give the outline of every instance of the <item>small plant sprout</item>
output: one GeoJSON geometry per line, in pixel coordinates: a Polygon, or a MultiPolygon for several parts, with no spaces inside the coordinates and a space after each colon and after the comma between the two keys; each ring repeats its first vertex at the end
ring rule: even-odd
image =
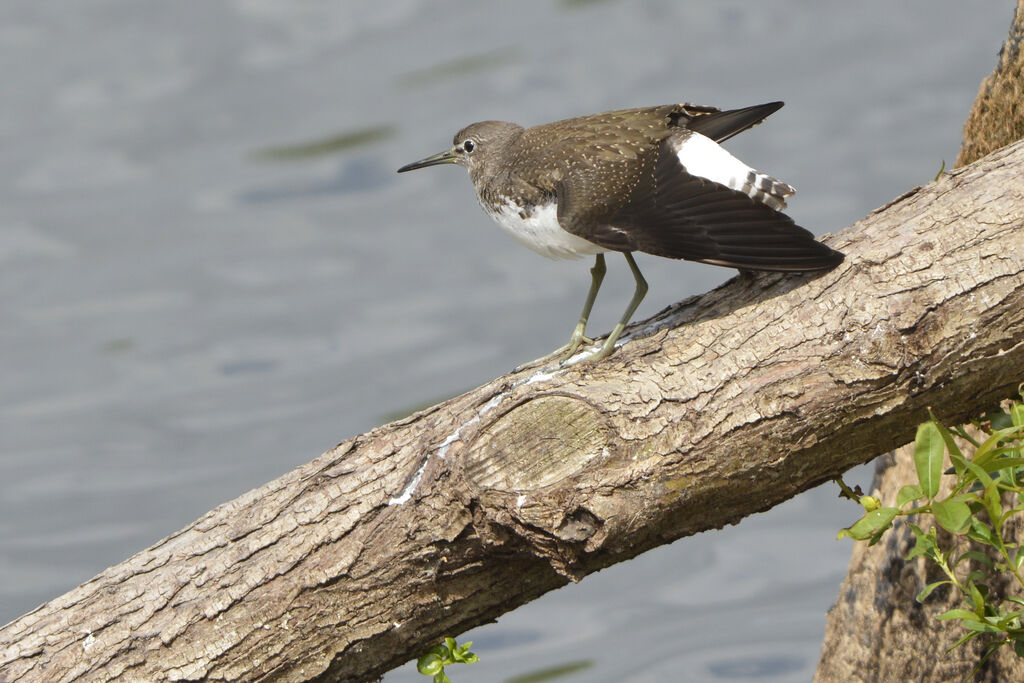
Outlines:
{"type": "Polygon", "coordinates": [[[458,663],[469,664],[477,662],[480,658],[475,654],[469,651],[472,641],[467,642],[459,647],[455,639],[448,637],[443,644],[435,646],[425,655],[419,658],[417,662],[417,668],[420,674],[433,677],[433,683],[452,683],[445,672],[445,666],[458,663]]]}
{"type": "Polygon", "coordinates": [[[897,494],[895,506],[883,506],[877,498],[866,496],[837,479],[843,496],[860,502],[866,513],[854,524],[837,535],[875,545],[898,518],[904,518],[916,541],[906,559],[922,557],[940,570],[942,578],[923,587],[915,599],[923,603],[934,590],[944,585],[961,596],[963,606],[938,615],[937,619],[958,622],[965,632],[951,650],[983,634],[987,635],[984,652],[971,677],[998,648],[1010,645],[1018,656],[1024,656],[1024,599],[998,594],[989,587],[1009,582],[1024,590],[1024,551],[1013,538],[1010,520],[1018,520],[1024,508],[1024,403],[1012,400],[1005,409],[994,410],[972,423],[973,429],[970,433],[962,426],[947,429],[929,409],[929,420],[918,427],[913,454],[918,483],[904,485],[897,494]],[[940,495],[940,479],[948,478],[948,494],[940,495]],[[943,472],[946,455],[953,466],[943,472]],[[961,541],[965,539],[974,542],[965,550],[961,541]],[[937,526],[952,535],[939,535],[937,526]],[[956,440],[966,445],[963,451],[956,440]]]}

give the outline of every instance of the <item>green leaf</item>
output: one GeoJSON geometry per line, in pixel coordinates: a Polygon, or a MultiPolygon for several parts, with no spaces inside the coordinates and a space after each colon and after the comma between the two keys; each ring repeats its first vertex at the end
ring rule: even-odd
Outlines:
{"type": "Polygon", "coordinates": [[[985,487],[985,494],[983,500],[986,509],[995,532],[997,535],[1001,533],[1002,509],[1000,497],[1000,492],[995,482],[992,482],[985,487]]]}
{"type": "Polygon", "coordinates": [[[947,449],[950,454],[958,455],[962,457],[962,454],[950,430],[936,418],[930,407],[928,410],[930,418],[934,422],[942,437],[947,449]]]}
{"type": "Polygon", "coordinates": [[[441,657],[434,653],[431,653],[419,658],[417,662],[417,669],[420,674],[432,676],[443,670],[443,662],[441,657]]]}
{"type": "Polygon", "coordinates": [[[987,632],[992,633],[1001,631],[1001,629],[986,623],[967,619],[965,619],[960,622],[963,627],[976,632],[987,632]]]}
{"type": "Polygon", "coordinates": [[[976,518],[971,518],[971,529],[967,532],[968,538],[991,546],[995,545],[995,540],[992,529],[986,524],[976,518]]]}
{"type": "Polygon", "coordinates": [[[478,661],[478,657],[469,651],[473,641],[469,641],[452,650],[452,657],[455,662],[464,663],[471,663],[478,661]]]}
{"type": "Polygon", "coordinates": [[[991,477],[986,473],[984,469],[975,462],[951,454],[951,460],[964,469],[969,471],[970,477],[966,471],[963,476],[966,482],[975,479],[981,482],[983,486],[991,482],[991,477]]]}
{"type": "Polygon", "coordinates": [[[989,568],[991,568],[993,564],[991,558],[983,552],[972,550],[964,553],[958,558],[954,564],[954,566],[959,565],[960,562],[970,559],[978,562],[989,568]]]}
{"type": "Polygon", "coordinates": [[[450,679],[446,674],[444,670],[443,670],[435,674],[433,679],[434,683],[451,683],[450,679]]]}
{"type": "Polygon", "coordinates": [[[907,503],[925,497],[921,486],[916,484],[910,484],[902,487],[898,493],[897,500],[897,507],[901,508],[907,503]]]}
{"type": "Polygon", "coordinates": [[[870,536],[868,540],[868,546],[871,547],[879,543],[888,528],[882,528],[877,531],[870,536]]]}
{"type": "Polygon", "coordinates": [[[461,649],[452,652],[452,657],[455,662],[462,663],[471,663],[469,659],[471,657],[475,657],[475,655],[464,648],[459,648],[461,649]]]}
{"type": "Polygon", "coordinates": [[[976,617],[983,618],[985,613],[985,602],[984,597],[976,584],[969,584],[969,591],[972,601],[976,617]]]}
{"type": "Polygon", "coordinates": [[[999,454],[994,452],[1000,442],[1010,437],[1019,431],[1017,427],[1011,426],[1006,428],[994,430],[988,438],[979,446],[971,461],[983,467],[985,463],[999,454]]]}
{"type": "Polygon", "coordinates": [[[1019,428],[1024,428],[1024,404],[1015,401],[1010,408],[1010,414],[1013,425],[1019,428]]]}
{"type": "Polygon", "coordinates": [[[1006,631],[1018,629],[1020,624],[1020,612],[1009,612],[1000,616],[987,618],[988,623],[993,623],[993,619],[995,625],[1006,631]]]}
{"type": "MultiPolygon", "coordinates": [[[[983,469],[988,473],[1009,469],[1013,469],[1024,466],[1024,458],[1018,457],[997,457],[985,463],[983,469]]],[[[1005,452],[1017,452],[1017,448],[1008,447],[1004,449],[996,449],[1005,452]]]]}
{"type": "MultiPolygon", "coordinates": [[[[927,585],[915,596],[915,600],[920,603],[923,603],[932,592],[941,585],[952,584],[952,581],[948,580],[940,580],[927,585]]],[[[972,618],[974,617],[973,613],[970,613],[972,618]]]]}
{"type": "Polygon", "coordinates": [[[1024,639],[1018,638],[1013,639],[1013,646],[1015,654],[1019,657],[1024,657],[1024,639]]]}
{"type": "Polygon", "coordinates": [[[942,614],[935,617],[940,620],[959,619],[964,619],[977,620],[977,614],[965,609],[952,609],[942,614]]]}
{"type": "Polygon", "coordinates": [[[943,501],[934,501],[930,507],[937,523],[946,530],[954,534],[961,535],[967,533],[971,526],[971,518],[970,508],[964,503],[954,500],[947,500],[943,501]]]}
{"type": "Polygon", "coordinates": [[[936,544],[936,537],[933,529],[926,534],[916,524],[908,524],[908,525],[915,537],[915,545],[907,554],[906,559],[909,560],[918,557],[934,558],[937,551],[936,544]]]}
{"type": "Polygon", "coordinates": [[[929,499],[934,498],[939,489],[939,482],[942,472],[942,463],[945,450],[945,445],[936,422],[930,421],[919,425],[915,441],[914,456],[915,466],[923,494],[929,499]]]}
{"type": "Polygon", "coordinates": [[[886,530],[890,525],[892,521],[899,513],[898,508],[886,507],[865,514],[861,519],[850,527],[839,532],[838,538],[845,536],[858,540],[863,540],[867,539],[877,532],[886,530]]]}
{"type": "MultiPolygon", "coordinates": [[[[1012,444],[1008,445],[999,445],[987,450],[985,455],[986,456],[979,464],[988,471],[987,467],[991,467],[991,461],[1007,454],[1016,454],[1018,449],[1015,445],[1012,444]]],[[[1006,444],[1006,439],[1003,439],[1001,444],[1006,444]]],[[[978,462],[976,458],[974,462],[978,462]]]]}
{"type": "Polygon", "coordinates": [[[989,573],[990,572],[978,569],[970,572],[965,578],[964,581],[966,583],[977,583],[983,581],[989,577],[989,573]]]}
{"type": "Polygon", "coordinates": [[[976,492],[970,491],[965,493],[961,493],[950,497],[949,500],[953,500],[971,505],[973,503],[972,512],[976,512],[982,510],[981,499],[976,492]]]}

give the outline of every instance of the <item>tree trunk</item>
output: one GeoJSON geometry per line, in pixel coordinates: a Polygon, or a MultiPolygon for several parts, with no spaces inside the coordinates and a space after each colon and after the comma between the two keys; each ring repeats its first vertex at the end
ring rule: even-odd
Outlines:
{"type": "Polygon", "coordinates": [[[0,630],[0,681],[217,680],[366,680],[408,660],[444,635],[459,634],[565,583],[680,537],[739,521],[908,441],[929,404],[952,423],[1014,392],[1024,367],[1024,145],[1016,145],[908,193],[829,241],[849,255],[842,267],[817,277],[770,274],[733,280],[705,295],[689,299],[632,328],[629,342],[605,361],[561,367],[551,359],[533,363],[459,397],[341,444],[307,465],[208,513],[195,523],[0,630]]]}
{"type": "Polygon", "coordinates": [[[999,54],[999,59],[995,71],[983,81],[965,124],[962,146],[956,162],[957,167],[965,166],[997,149],[1024,138],[1024,0],[1017,0],[1017,6],[1008,37],[999,54]]]}
{"type": "MultiPolygon", "coordinates": [[[[836,605],[830,610],[816,681],[942,681],[964,679],[975,667],[984,650],[980,640],[946,654],[963,632],[956,623],[936,621],[935,616],[961,604],[960,596],[950,592],[936,591],[923,606],[913,599],[920,589],[937,578],[928,574],[928,566],[922,559],[907,563],[904,559],[915,541],[907,525],[900,523],[877,546],[856,545],[836,605]]],[[[994,72],[983,81],[965,125],[963,144],[957,162],[959,167],[1024,136],[1024,0],[1018,0],[1016,12],[994,72]]],[[[879,462],[873,492],[891,506],[900,487],[918,481],[908,447],[879,462]]],[[[1005,647],[979,671],[976,680],[999,681],[1024,680],[1024,661],[1005,647]]],[[[1020,539],[1020,523],[1011,526],[1006,537],[1020,539]]],[[[992,585],[990,589],[1003,595],[1011,586],[992,585]]],[[[1018,188],[1024,184],[1024,176],[1014,180],[1018,188]]],[[[975,405],[980,412],[993,406],[975,405]]],[[[1024,382],[1024,375],[1018,375],[1013,381],[1024,382]]]]}

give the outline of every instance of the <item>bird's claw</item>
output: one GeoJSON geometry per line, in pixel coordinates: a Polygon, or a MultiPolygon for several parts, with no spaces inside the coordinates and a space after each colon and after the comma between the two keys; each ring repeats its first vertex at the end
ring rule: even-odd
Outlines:
{"type": "Polygon", "coordinates": [[[582,346],[594,343],[594,340],[581,334],[574,333],[568,343],[557,349],[550,356],[558,356],[560,363],[564,363],[570,358],[577,353],[582,346]]]}

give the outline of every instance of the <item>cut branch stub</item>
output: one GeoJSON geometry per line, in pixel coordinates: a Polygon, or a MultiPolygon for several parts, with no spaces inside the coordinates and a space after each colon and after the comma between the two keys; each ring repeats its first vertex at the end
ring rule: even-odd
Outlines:
{"type": "MultiPolygon", "coordinates": [[[[582,576],[572,569],[586,545],[601,530],[602,520],[581,502],[575,503],[581,479],[602,479],[592,470],[610,464],[619,449],[613,443],[614,433],[601,411],[581,397],[552,392],[528,399],[482,423],[478,432],[461,452],[463,459],[452,464],[463,469],[469,495],[475,498],[487,519],[484,528],[494,524],[502,526],[531,547],[533,553],[547,558],[555,570],[569,578],[578,580],[582,576]]],[[[485,536],[493,541],[500,536],[484,531],[485,536]]]]}
{"type": "Polygon", "coordinates": [[[542,395],[519,405],[499,416],[483,428],[468,450],[473,453],[472,460],[465,463],[465,475],[469,484],[481,491],[494,490],[509,493],[533,491],[557,483],[572,483],[565,480],[580,471],[596,458],[609,457],[610,431],[600,410],[581,399],[565,395],[542,395]]]}

